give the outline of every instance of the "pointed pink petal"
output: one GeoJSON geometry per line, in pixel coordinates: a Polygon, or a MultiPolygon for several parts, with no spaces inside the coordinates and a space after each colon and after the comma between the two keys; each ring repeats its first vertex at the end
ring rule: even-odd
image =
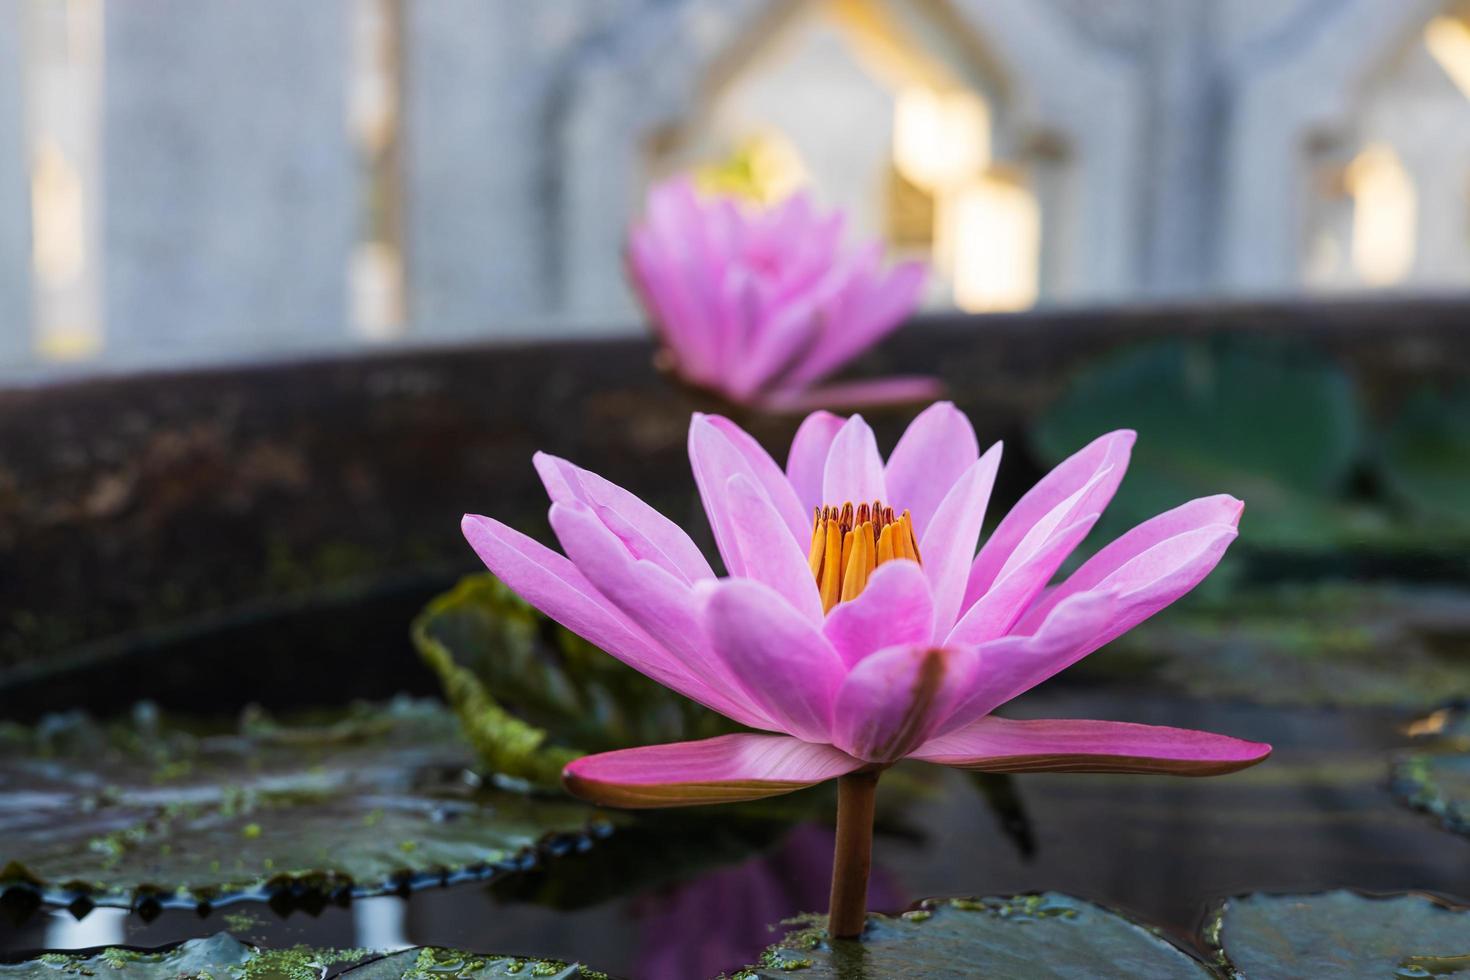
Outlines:
{"type": "Polygon", "coordinates": [[[703,230],[703,211],[690,181],[676,178],[653,189],[647,199],[644,224],[634,230],[629,257],[641,293],[652,302],[652,313],[665,340],[674,348],[678,369],[694,382],[718,384],[723,354],[719,342],[722,334],[715,305],[711,301],[714,291],[713,275],[720,264],[713,261],[703,230]]]}
{"type": "Polygon", "coordinates": [[[714,652],[742,686],[750,703],[786,733],[808,741],[829,741],[833,701],[846,669],[840,657],[816,627],[767,586],[748,579],[729,579],[702,585],[705,602],[703,622],[714,652]]]}
{"type": "Polygon", "coordinates": [[[924,570],[929,579],[935,602],[934,618],[936,635],[942,636],[948,633],[960,612],[968,575],[1001,456],[1002,446],[997,442],[979,459],[970,465],[949,490],[935,512],[920,542],[920,556],[924,570]]]}
{"type": "Polygon", "coordinates": [[[1092,639],[1104,632],[1117,615],[1119,605],[1117,596],[1110,592],[1095,591],[1076,596],[1059,605],[1033,636],[1008,635],[974,647],[982,666],[975,683],[938,730],[941,734],[961,727],[989,713],[1002,704],[1074,662],[1087,652],[1092,639]]]}
{"type": "Polygon", "coordinates": [[[829,745],[810,743],[784,736],[733,734],[704,740],[627,749],[584,757],[570,763],[563,772],[563,783],[571,794],[599,805],[630,808],[651,808],[744,801],[784,794],[844,775],[865,765],[829,745]]]}
{"type": "Polygon", "coordinates": [[[944,392],[944,385],[939,379],[925,376],[892,376],[882,378],[848,381],[808,388],[780,386],[758,398],[758,404],[768,411],[782,413],[808,412],[818,408],[841,409],[859,409],[869,407],[930,403],[944,392]]]}
{"type": "Polygon", "coordinates": [[[823,477],[827,459],[833,439],[844,424],[845,419],[826,411],[815,411],[802,422],[793,439],[787,462],[786,473],[805,511],[809,513],[826,502],[823,498],[823,477]]]}
{"type": "Polygon", "coordinates": [[[763,492],[745,474],[736,474],[730,478],[726,493],[730,508],[730,517],[745,576],[769,586],[815,626],[822,625],[824,613],[816,581],[811,571],[806,551],[793,542],[782,520],[763,492]]]}
{"type": "Polygon", "coordinates": [[[1030,608],[1018,626],[1018,632],[1032,632],[1055,606],[1069,596],[1094,589],[1134,558],[1166,541],[1210,525],[1237,527],[1244,506],[1241,500],[1222,494],[1192,501],[1144,522],[1110,543],[1085,563],[1057,588],[1030,608]]]}
{"type": "Polygon", "coordinates": [[[901,645],[930,644],[934,636],[933,601],[927,577],[916,563],[906,560],[893,560],[879,566],[862,592],[852,599],[837,604],[826,617],[822,631],[850,668],[879,649],[901,645]]]}
{"type": "Polygon", "coordinates": [[[965,728],[933,740],[914,753],[913,757],[939,764],[987,772],[1101,772],[1205,776],[1231,773],[1263,761],[1271,753],[1271,746],[1207,732],[1119,722],[1084,720],[1013,720],[987,716],[965,728]]]}
{"type": "Polygon", "coordinates": [[[888,503],[900,511],[907,509],[911,512],[917,534],[922,535],[945,495],[979,456],[978,442],[968,418],[950,402],[938,402],[923,411],[910,424],[890,456],[885,471],[885,483],[891,498],[888,503]]]}
{"type": "MultiPolygon", "coordinates": [[[[971,570],[963,605],[967,608],[992,585],[1018,546],[1037,523],[1052,513],[1059,504],[1075,495],[1080,488],[1092,484],[1086,493],[1074,500],[1069,512],[1078,516],[1102,512],[1122,479],[1136,434],[1130,430],[1120,430],[1100,437],[1055,468],[1026,494],[1007,515],[985,543],[971,570]]],[[[1060,524],[1072,523],[1060,518],[1060,524]]]]}
{"type": "Polygon", "coordinates": [[[824,470],[823,485],[823,499],[825,504],[840,505],[847,502],[858,503],[877,501],[888,502],[882,464],[874,434],[861,415],[852,415],[834,437],[824,470]]]}
{"type": "Polygon", "coordinates": [[[696,413],[690,421],[689,450],[694,475],[719,548],[731,575],[741,574],[742,569],[729,522],[728,503],[724,496],[729,478],[738,473],[744,474],[765,492],[799,546],[805,548],[809,545],[812,532],[812,517],[804,509],[786,476],[754,438],[726,418],[696,413]]]}
{"type": "Polygon", "coordinates": [[[894,266],[885,276],[876,269],[880,249],[854,252],[848,269],[841,273],[849,278],[849,284],[832,307],[827,318],[828,327],[813,355],[791,379],[795,384],[808,384],[828,375],[899,327],[918,305],[927,273],[924,263],[908,262],[894,266]]]}
{"type": "Polygon", "coordinates": [[[753,313],[760,318],[757,329],[753,330],[744,354],[744,361],[739,367],[738,377],[743,389],[752,394],[766,387],[779,387],[778,379],[789,372],[792,366],[806,356],[817,342],[819,333],[818,313],[808,302],[794,301],[773,310],[760,308],[753,313]]]}
{"type": "Polygon", "coordinates": [[[951,644],[975,646],[1008,634],[1050,579],[1061,563],[1087,535],[1098,520],[1099,515],[1094,513],[1054,533],[1032,557],[1031,561],[1017,568],[997,582],[967,609],[944,642],[951,644]]]}
{"type": "Polygon", "coordinates": [[[937,648],[924,644],[886,648],[870,655],[854,666],[838,690],[832,724],[832,743],[852,756],[874,762],[890,762],[904,757],[926,742],[948,715],[958,697],[972,685],[978,661],[973,650],[937,648]]]}
{"type": "Polygon", "coordinates": [[[1216,566],[1237,533],[1233,525],[1211,524],[1165,539],[1127,561],[1088,591],[1073,593],[1051,608],[1034,636],[1010,635],[979,647],[986,668],[982,683],[968,706],[956,712],[956,716],[976,717],[1038,685],[1129,630],[1195,587],[1216,566]]]}
{"type": "Polygon", "coordinates": [[[689,698],[752,727],[769,727],[769,722],[735,702],[728,694],[713,687],[654,640],[603,596],[570,560],[493,519],[466,514],[461,524],[464,535],[491,572],[536,609],[634,669],[689,698]]]}
{"type": "Polygon", "coordinates": [[[650,560],[689,583],[715,577],[708,562],[684,530],[633,494],[596,474],[580,468],[561,458],[538,452],[532,460],[553,502],[585,504],[618,537],[635,557],[650,560]]]}
{"type": "Polygon", "coordinates": [[[652,561],[634,559],[611,532],[606,529],[589,510],[579,505],[558,503],[551,506],[550,521],[565,551],[591,584],[622,613],[671,654],[675,661],[721,699],[714,709],[752,727],[773,729],[772,720],[746,703],[740,685],[731,676],[721,660],[715,656],[702,629],[694,591],[652,561]]]}

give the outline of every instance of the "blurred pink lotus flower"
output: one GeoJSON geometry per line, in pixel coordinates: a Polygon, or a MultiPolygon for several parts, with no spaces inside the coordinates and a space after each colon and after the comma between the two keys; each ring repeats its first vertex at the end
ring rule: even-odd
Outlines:
{"type": "Polygon", "coordinates": [[[645,675],[757,732],[593,754],[569,763],[562,777],[570,792],[601,805],[662,807],[759,799],[839,778],[838,831],[830,933],[839,938],[862,931],[876,774],[904,757],[976,771],[1153,773],[1200,776],[1229,773],[1264,760],[1271,746],[1200,731],[1100,720],[1014,720],[992,715],[995,709],[1081,659],[1191,590],[1213,569],[1234,537],[1244,504],[1227,494],[1197,499],[1145,522],[1112,542],[1052,589],[1047,584],[1091,529],[1122,479],[1135,437],[1131,430],[1105,434],[1062,463],[1022,498],[975,553],[1000,456],[999,443],[982,455],[969,420],[949,403],[938,403],[915,418],[885,463],[866,421],[817,411],[801,423],[783,471],[750,435],[725,418],[695,414],[688,439],[693,472],[728,576],[720,578],[685,532],[628,491],[556,457],[538,453],[534,462],[552,500],[549,519],[566,557],[490,518],[465,515],[463,532],[489,569],[538,609],[645,675]]]}
{"type": "Polygon", "coordinates": [[[767,209],[731,196],[700,197],[689,180],[678,178],[655,187],[648,196],[645,218],[630,231],[628,254],[629,272],[664,348],[661,359],[684,381],[741,405],[787,411],[819,406],[929,401],[939,392],[938,381],[925,377],[893,377],[821,387],[813,387],[896,328],[916,308],[925,277],[924,265],[912,261],[883,269],[881,242],[872,242],[850,250],[842,246],[844,215],[818,213],[803,192],[767,209]]]}

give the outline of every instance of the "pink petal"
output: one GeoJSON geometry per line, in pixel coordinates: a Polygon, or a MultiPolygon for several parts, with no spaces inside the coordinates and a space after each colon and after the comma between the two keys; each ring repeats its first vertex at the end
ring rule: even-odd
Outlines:
{"type": "Polygon", "coordinates": [[[821,626],[824,615],[819,591],[809,564],[807,553],[791,539],[781,518],[763,492],[745,474],[736,474],[730,478],[726,493],[730,508],[729,515],[745,576],[765,584],[779,594],[794,608],[816,626],[821,626]]]}
{"type": "Polygon", "coordinates": [[[986,669],[982,683],[968,704],[955,712],[955,720],[978,717],[1045,681],[1116,638],[1193,588],[1213,569],[1236,534],[1234,526],[1211,524],[1164,540],[1124,563],[1090,590],[1071,594],[1051,608],[1034,636],[1010,635],[979,647],[986,669]]]}
{"type": "Polygon", "coordinates": [[[1103,633],[1116,616],[1119,608],[1118,597],[1112,592],[1095,591],[1076,596],[1059,605],[1033,636],[1008,635],[974,647],[983,667],[974,685],[944,722],[939,732],[952,731],[988,714],[1002,704],[1069,665],[1096,647],[1089,644],[1103,633]]]}
{"type": "Polygon", "coordinates": [[[888,648],[870,655],[854,666],[838,691],[832,722],[832,743],[852,756],[874,762],[892,762],[907,755],[926,742],[949,713],[957,697],[972,685],[977,662],[973,650],[937,648],[923,644],[888,648]]]}
{"type": "Polygon", "coordinates": [[[890,456],[885,471],[885,483],[891,498],[888,502],[899,511],[910,510],[917,534],[922,535],[945,495],[979,456],[978,442],[968,418],[950,402],[938,402],[923,411],[910,424],[890,456]]]}
{"type": "Polygon", "coordinates": [[[1045,586],[1061,563],[1087,535],[1098,520],[1099,515],[1094,513],[1053,534],[1032,559],[997,582],[969,607],[946,639],[945,643],[974,646],[1008,634],[1045,586]]]}
{"type": "Polygon", "coordinates": [[[761,318],[757,329],[753,331],[743,357],[738,376],[743,389],[752,393],[769,386],[790,371],[791,367],[809,353],[818,340],[819,324],[817,311],[808,303],[796,301],[772,310],[759,309],[753,314],[761,318]]]}
{"type": "Polygon", "coordinates": [[[792,379],[796,383],[808,384],[828,375],[899,327],[918,305],[927,273],[924,263],[908,262],[894,266],[882,279],[876,279],[877,251],[871,250],[866,253],[854,253],[850,273],[852,280],[841,303],[828,318],[830,324],[813,356],[792,379]]]}
{"type": "Polygon", "coordinates": [[[784,794],[855,771],[865,765],[829,745],[809,743],[785,736],[733,734],[703,740],[627,749],[583,757],[569,764],[563,772],[564,785],[573,795],[600,805],[633,808],[649,808],[735,802],[784,794]]]}
{"type": "Polygon", "coordinates": [[[567,558],[493,519],[466,514],[461,524],[464,535],[491,572],[536,609],[624,663],[661,684],[716,711],[752,727],[769,727],[769,722],[732,699],[727,692],[712,686],[649,636],[603,596],[567,558]]]}
{"type": "Polygon", "coordinates": [[[1231,773],[1265,760],[1272,746],[1207,732],[1119,722],[1087,720],[1012,720],[987,716],[965,728],[933,740],[913,753],[913,757],[939,764],[987,772],[1102,772],[1205,776],[1231,773]]]}
{"type": "Polygon", "coordinates": [[[585,507],[556,503],[550,509],[550,522],[567,554],[592,585],[623,614],[645,632],[691,674],[722,698],[714,709],[752,727],[774,728],[771,720],[747,704],[740,687],[712,651],[701,627],[694,591],[657,565],[645,560],[635,560],[622,545],[585,507]]]}
{"type": "Polygon", "coordinates": [[[715,577],[707,561],[684,530],[633,494],[596,474],[580,468],[561,458],[538,452],[532,460],[553,502],[585,504],[622,541],[634,557],[650,560],[689,583],[715,577]]]}
{"type": "Polygon", "coordinates": [[[806,512],[810,512],[827,502],[823,498],[823,476],[828,455],[833,439],[844,424],[845,419],[826,411],[816,411],[806,417],[793,438],[787,461],[786,474],[806,512]]]}
{"type": "Polygon", "coordinates": [[[840,505],[847,502],[858,503],[877,501],[888,502],[882,462],[873,432],[860,415],[852,415],[834,437],[824,470],[823,485],[823,502],[830,505],[840,505]]]}
{"type": "Polygon", "coordinates": [[[916,563],[906,560],[893,560],[879,566],[862,592],[853,599],[837,604],[827,616],[822,632],[850,668],[879,649],[901,645],[930,644],[934,635],[933,601],[927,577],[916,563]]]}
{"type": "Polygon", "coordinates": [[[758,398],[758,404],[768,411],[784,413],[808,412],[820,408],[858,409],[868,407],[930,403],[944,392],[944,385],[939,379],[925,376],[891,376],[882,378],[848,381],[808,388],[779,386],[758,398]]]}
{"type": "Polygon", "coordinates": [[[935,634],[941,636],[947,634],[959,615],[971,564],[1001,456],[1002,446],[998,442],[969,467],[952,486],[937,509],[920,543],[920,555],[924,570],[930,581],[935,601],[935,634]]]}
{"type": "Polygon", "coordinates": [[[726,503],[723,496],[729,477],[739,473],[747,475],[764,491],[799,545],[804,548],[809,545],[812,531],[812,516],[804,508],[786,476],[755,439],[728,419],[719,416],[694,413],[690,428],[690,457],[696,480],[719,545],[731,574],[738,574],[737,569],[729,565],[733,554],[726,550],[726,543],[733,544],[725,511],[726,503]]]}
{"type": "Polygon", "coordinates": [[[1090,642],[1077,658],[1092,652],[1140,623],[1193,589],[1213,570],[1238,534],[1233,525],[1208,525],[1162,542],[1126,562],[1085,595],[1101,592],[1118,594],[1118,609],[1106,628],[1090,642]]]}
{"type": "Polygon", "coordinates": [[[1031,632],[1057,604],[1072,595],[1097,588],[1102,582],[1135,557],[1168,540],[1209,525],[1237,527],[1244,505],[1241,501],[1229,495],[1223,494],[1192,501],[1144,522],[1107,545],[1078,569],[1063,583],[1029,609],[1017,629],[1021,632],[1031,632]]]}
{"type": "Polygon", "coordinates": [[[809,545],[812,533],[812,514],[804,507],[784,472],[755,438],[729,419],[719,415],[710,415],[708,422],[722,433],[747,462],[750,472],[785,522],[798,542],[804,549],[809,545]]]}
{"type": "Polygon", "coordinates": [[[695,381],[718,382],[723,353],[719,343],[722,332],[716,317],[718,312],[712,301],[715,264],[702,234],[703,213],[691,182],[679,178],[656,187],[648,196],[645,224],[635,231],[629,256],[643,293],[656,302],[656,316],[663,336],[674,348],[681,368],[695,381]]]}
{"type": "Polygon", "coordinates": [[[993,584],[1017,547],[1035,526],[1080,489],[1090,485],[1086,494],[1074,500],[1069,512],[1078,516],[1102,512],[1123,477],[1136,434],[1130,430],[1120,430],[1102,436],[1056,467],[1024,496],[1007,515],[985,543],[971,570],[963,604],[966,609],[993,584]],[[1107,470],[1104,478],[1096,479],[1107,470]]]}
{"type": "Polygon", "coordinates": [[[832,705],[846,669],[840,657],[816,627],[767,586],[748,579],[729,579],[702,585],[705,601],[703,622],[713,650],[744,689],[749,702],[786,733],[807,741],[830,742],[832,705]]]}

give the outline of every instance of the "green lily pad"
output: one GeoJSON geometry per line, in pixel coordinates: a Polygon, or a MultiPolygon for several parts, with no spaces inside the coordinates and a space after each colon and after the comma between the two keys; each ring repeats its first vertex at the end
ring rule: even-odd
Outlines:
{"type": "Polygon", "coordinates": [[[1077,376],[1064,395],[1035,423],[1031,440],[1043,458],[1056,463],[1108,429],[1128,427],[1140,432],[1127,477],[1106,514],[1098,537],[1126,529],[1162,511],[1199,496],[1228,491],[1245,500],[1252,544],[1321,545],[1364,533],[1361,519],[1333,500],[1341,497],[1361,445],[1360,413],[1350,381],[1342,371],[1305,350],[1260,339],[1225,336],[1199,340],[1173,339],[1138,346],[1101,360],[1077,376]]]}
{"type": "Polygon", "coordinates": [[[79,716],[53,717],[32,729],[10,726],[0,731],[0,884],[26,884],[62,898],[78,892],[106,904],[132,904],[149,895],[156,901],[196,902],[249,893],[369,894],[464,876],[485,876],[535,863],[544,850],[586,846],[609,826],[594,809],[569,801],[473,787],[463,777],[473,759],[451,714],[433,702],[402,701],[386,706],[362,705],[329,722],[287,728],[258,713],[245,716],[236,732],[196,733],[166,724],[145,707],[128,722],[104,726],[79,716]]]}
{"type": "Polygon", "coordinates": [[[1317,895],[1301,896],[1255,895],[1228,900],[1212,918],[1206,931],[1222,960],[1241,977],[1329,977],[1339,980],[1431,977],[1470,974],[1470,914],[1417,894],[1375,899],[1344,890],[1317,895]]]}
{"type": "Polygon", "coordinates": [[[485,765],[492,771],[555,786],[566,763],[581,754],[647,744],[703,738],[738,730],[731,722],[643,676],[532,609],[491,574],[467,576],[456,588],[433,601],[413,624],[413,639],[422,657],[439,676],[446,694],[485,765]]]}
{"type": "Polygon", "coordinates": [[[1285,705],[1427,708],[1456,697],[1470,697],[1470,592],[1448,589],[1411,589],[1331,583],[1238,589],[1228,596],[1196,595],[1133,631],[1075,667],[1070,680],[1118,679],[1160,685],[1197,698],[1230,699],[1285,705]]]}
{"type": "Polygon", "coordinates": [[[1383,475],[1385,483],[1395,495],[1426,518],[1470,526],[1470,388],[1462,387],[1444,394],[1423,389],[1408,400],[1383,439],[1383,475]]]}
{"type": "Polygon", "coordinates": [[[351,977],[355,980],[464,980],[537,977],[552,980],[606,980],[607,974],[565,962],[473,953],[437,947],[424,947],[383,953],[359,949],[315,949],[304,947],[271,951],[248,945],[223,932],[211,937],[191,940],[162,950],[143,950],[121,947],[75,953],[49,953],[20,963],[0,964],[0,977],[18,980],[54,980],[57,976],[106,977],[122,980],[175,980],[182,977],[209,978],[213,980],[319,980],[322,976],[351,977]]]}
{"type": "Polygon", "coordinates": [[[1395,797],[1408,806],[1431,815],[1447,830],[1470,837],[1470,710],[1460,705],[1440,709],[1410,724],[1407,730],[1425,744],[1424,750],[1405,755],[1393,764],[1390,785],[1395,797]]]}
{"type": "Polygon", "coordinates": [[[1211,969],[1145,927],[1092,903],[1051,892],[1039,895],[1002,899],[930,901],[899,917],[872,915],[862,940],[828,941],[820,917],[806,917],[805,925],[765,952],[759,964],[737,974],[736,978],[836,978],[855,980],[901,977],[983,977],[999,980],[1041,980],[1054,977],[1081,980],[1107,976],[1170,979],[1216,976],[1211,969]]]}

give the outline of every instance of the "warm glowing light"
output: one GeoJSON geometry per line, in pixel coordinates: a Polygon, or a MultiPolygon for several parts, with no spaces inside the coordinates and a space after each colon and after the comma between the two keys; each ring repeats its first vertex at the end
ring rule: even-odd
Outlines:
{"type": "Polygon", "coordinates": [[[1352,232],[1352,259],[1355,270],[1364,283],[1371,286],[1387,286],[1403,281],[1410,273],[1414,263],[1417,214],[1417,196],[1412,179],[1392,148],[1386,144],[1376,143],[1365,148],[1349,165],[1345,173],[1345,185],[1354,200],[1352,232]]]}
{"type": "Polygon", "coordinates": [[[401,335],[405,321],[403,267],[400,252],[389,243],[379,241],[359,242],[354,248],[349,261],[349,293],[353,325],[358,334],[367,340],[386,341],[401,335]]]}
{"type": "Polygon", "coordinates": [[[1036,302],[1039,280],[1040,212],[1032,193],[1016,183],[990,175],[975,180],[941,202],[941,219],[948,248],[955,303],[962,309],[973,312],[1027,309],[1036,302]]]}
{"type": "Polygon", "coordinates": [[[42,285],[48,288],[62,288],[74,283],[83,274],[86,258],[86,236],[83,187],[76,169],[52,139],[41,138],[36,148],[31,173],[31,200],[33,220],[32,257],[34,272],[42,285]]]}
{"type": "Polygon", "coordinates": [[[973,92],[956,90],[943,92],[924,87],[910,87],[899,93],[895,106],[894,129],[894,161],[901,174],[919,187],[932,191],[954,187],[972,178],[988,164],[990,151],[989,140],[990,124],[988,108],[983,100],[973,92]]]}
{"type": "Polygon", "coordinates": [[[32,349],[44,360],[77,360],[95,356],[104,346],[100,225],[102,98],[104,13],[102,0],[31,1],[27,7],[25,77],[31,224],[32,349]]]}
{"type": "Polygon", "coordinates": [[[1449,16],[1436,16],[1425,26],[1424,41],[1428,50],[1453,82],[1466,97],[1470,99],[1470,24],[1461,18],[1449,16]]]}

